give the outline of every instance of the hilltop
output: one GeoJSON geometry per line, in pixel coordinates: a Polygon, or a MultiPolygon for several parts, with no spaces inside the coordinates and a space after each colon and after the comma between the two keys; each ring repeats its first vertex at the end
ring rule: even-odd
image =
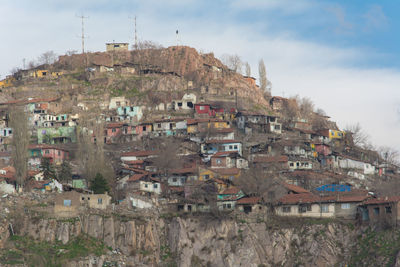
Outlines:
{"type": "MultiPolygon", "coordinates": [[[[122,50],[60,56],[54,63],[18,71],[1,82],[0,105],[0,177],[3,181],[0,191],[4,192],[4,222],[0,225],[1,247],[9,248],[0,257],[11,261],[25,249],[31,252],[17,260],[26,263],[37,259],[32,251],[40,246],[56,248],[65,252],[59,259],[38,259],[43,262],[86,264],[93,257],[100,262],[127,262],[146,265],[179,264],[183,266],[212,265],[230,266],[239,260],[246,265],[270,266],[304,264],[308,266],[356,262],[363,255],[364,241],[391,235],[387,232],[371,236],[367,226],[377,229],[390,229],[399,223],[397,216],[400,199],[396,190],[400,176],[394,155],[382,154],[359,144],[359,132],[339,129],[334,120],[320,110],[307,98],[274,96],[257,86],[255,78],[247,77],[228,68],[212,54],[202,54],[185,45],[165,48],[122,50]],[[325,256],[317,260],[307,254],[309,249],[325,256]],[[73,253],[75,245],[83,243],[90,246],[73,253]],[[355,244],[350,243],[356,236],[360,237],[355,244]],[[235,255],[258,255],[249,258],[235,255]],[[352,247],[350,253],[343,247],[352,247]]],[[[385,263],[396,261],[400,248],[396,234],[393,247],[380,250],[375,261],[385,263]]]]}

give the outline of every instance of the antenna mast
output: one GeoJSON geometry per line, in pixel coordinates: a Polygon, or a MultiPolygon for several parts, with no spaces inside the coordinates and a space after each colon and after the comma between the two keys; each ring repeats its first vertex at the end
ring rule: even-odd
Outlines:
{"type": "Polygon", "coordinates": [[[79,16],[76,16],[81,19],[82,29],[82,36],[81,34],[82,42],[82,54],[86,53],[85,52],[84,47],[84,41],[85,37],[84,32],[84,19],[86,19],[90,17],[86,17],[83,15],[79,16]]]}
{"type": "Polygon", "coordinates": [[[134,21],[134,49],[137,50],[138,48],[137,32],[137,25],[136,20],[137,22],[137,17],[136,15],[133,17],[129,16],[129,19],[133,19],[134,21]]]}

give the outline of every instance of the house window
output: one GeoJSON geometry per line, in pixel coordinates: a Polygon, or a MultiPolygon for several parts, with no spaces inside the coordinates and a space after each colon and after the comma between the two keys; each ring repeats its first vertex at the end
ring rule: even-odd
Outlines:
{"type": "Polygon", "coordinates": [[[116,130],[114,127],[112,130],[113,133],[117,131],[116,130]]]}
{"type": "Polygon", "coordinates": [[[71,206],[71,200],[69,200],[65,199],[64,202],[64,206],[71,206]]]}
{"type": "Polygon", "coordinates": [[[329,205],[327,204],[322,204],[321,207],[321,212],[324,213],[329,213],[329,205]]]}
{"type": "Polygon", "coordinates": [[[102,198],[98,198],[98,204],[102,204],[102,198]]]}
{"type": "Polygon", "coordinates": [[[148,188],[148,185],[146,184],[143,186],[146,188],[148,188]]]}
{"type": "Polygon", "coordinates": [[[294,165],[295,164],[291,162],[290,165],[290,167],[293,167],[294,165]]]}
{"type": "Polygon", "coordinates": [[[341,209],[350,209],[350,203],[342,203],[341,205],[341,209]]]}
{"type": "Polygon", "coordinates": [[[207,180],[211,177],[207,174],[205,175],[203,175],[205,181],[206,180],[207,180]]]}
{"type": "Polygon", "coordinates": [[[236,145],[234,145],[234,149],[238,149],[238,146],[236,145]]]}
{"type": "Polygon", "coordinates": [[[182,107],[182,102],[178,102],[177,105],[178,103],[178,107],[182,107]]]}
{"type": "Polygon", "coordinates": [[[290,213],[291,211],[291,207],[282,207],[282,212],[285,213],[290,213]]]}
{"type": "Polygon", "coordinates": [[[200,110],[204,110],[206,108],[204,106],[200,106],[199,109],[200,110]]]}
{"type": "Polygon", "coordinates": [[[222,160],[220,159],[216,159],[216,163],[219,164],[223,163],[222,162],[222,160]]]}
{"type": "Polygon", "coordinates": [[[58,153],[58,156],[61,156],[61,151],[58,151],[57,155],[58,153]]]}
{"type": "Polygon", "coordinates": [[[158,184],[153,184],[153,188],[156,189],[158,188],[158,184]]]}
{"type": "Polygon", "coordinates": [[[231,145],[229,145],[229,149],[232,150],[233,148],[233,146],[231,145]]]}
{"type": "Polygon", "coordinates": [[[45,150],[45,154],[49,154],[50,153],[49,150],[45,150]]]}
{"type": "Polygon", "coordinates": [[[83,198],[82,196],[82,200],[85,200],[84,196],[83,198]]]}
{"type": "Polygon", "coordinates": [[[161,123],[158,123],[157,126],[159,128],[161,128],[161,123]]]}
{"type": "Polygon", "coordinates": [[[177,178],[173,178],[173,180],[172,178],[173,182],[177,182],[177,178]]]}
{"type": "Polygon", "coordinates": [[[377,207],[372,210],[374,210],[374,214],[377,215],[379,215],[380,209],[379,211],[379,207],[377,207]]]}
{"type": "Polygon", "coordinates": [[[388,214],[392,213],[391,206],[386,206],[385,208],[385,212],[388,214]]]}
{"type": "Polygon", "coordinates": [[[298,213],[303,213],[307,212],[307,208],[306,205],[299,205],[298,208],[298,213]]]}
{"type": "Polygon", "coordinates": [[[146,126],[143,126],[143,131],[146,131],[146,126]]]}

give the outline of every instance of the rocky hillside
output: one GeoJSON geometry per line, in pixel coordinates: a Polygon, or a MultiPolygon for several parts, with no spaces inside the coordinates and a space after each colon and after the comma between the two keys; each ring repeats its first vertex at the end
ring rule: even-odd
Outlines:
{"type": "Polygon", "coordinates": [[[2,236],[0,260],[4,263],[36,263],[40,266],[50,264],[68,266],[122,266],[112,264],[123,264],[123,266],[332,266],[368,266],[372,263],[376,266],[399,266],[400,234],[396,231],[383,231],[377,232],[366,229],[361,230],[353,225],[331,220],[298,219],[294,220],[270,219],[266,221],[251,222],[242,219],[228,218],[221,219],[200,216],[175,217],[171,214],[156,216],[140,216],[132,217],[113,214],[87,214],[74,218],[62,220],[30,214],[11,220],[16,235],[10,237],[7,225],[3,221],[0,235],[2,236]],[[54,258],[51,250],[41,255],[35,254],[42,249],[51,247],[59,257],[54,258]],[[74,246],[87,246],[85,250],[73,254],[74,246]]]}

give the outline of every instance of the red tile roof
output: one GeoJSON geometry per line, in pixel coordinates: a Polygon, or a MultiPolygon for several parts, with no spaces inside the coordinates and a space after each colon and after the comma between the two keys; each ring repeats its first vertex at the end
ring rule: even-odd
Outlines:
{"type": "Polygon", "coordinates": [[[386,196],[388,197],[372,198],[364,202],[365,205],[376,204],[381,204],[388,203],[399,202],[400,200],[400,196],[386,196]]]}
{"type": "Polygon", "coordinates": [[[129,177],[130,178],[126,181],[129,182],[134,182],[138,181],[146,176],[146,174],[134,174],[133,176],[129,177]]]}
{"type": "Polygon", "coordinates": [[[240,192],[240,188],[236,187],[232,187],[234,186],[231,187],[226,189],[219,194],[228,195],[234,195],[239,193],[240,192]]]}
{"type": "Polygon", "coordinates": [[[218,152],[211,156],[215,158],[218,157],[224,157],[236,155],[239,153],[236,151],[220,151],[222,152],[218,152]]]}
{"type": "Polygon", "coordinates": [[[260,203],[261,199],[260,197],[246,197],[239,199],[237,202],[238,205],[243,204],[255,204],[260,203]]]}
{"type": "Polygon", "coordinates": [[[320,197],[310,193],[301,193],[299,194],[288,194],[279,199],[278,202],[284,204],[289,204],[308,203],[315,203],[320,202],[320,197]]]}
{"type": "Polygon", "coordinates": [[[125,124],[123,123],[110,123],[106,125],[106,128],[119,128],[123,126],[125,124]]]}
{"type": "Polygon", "coordinates": [[[283,182],[283,186],[289,190],[290,191],[292,191],[296,193],[309,193],[311,192],[303,188],[292,184],[284,183],[283,182]]]}

